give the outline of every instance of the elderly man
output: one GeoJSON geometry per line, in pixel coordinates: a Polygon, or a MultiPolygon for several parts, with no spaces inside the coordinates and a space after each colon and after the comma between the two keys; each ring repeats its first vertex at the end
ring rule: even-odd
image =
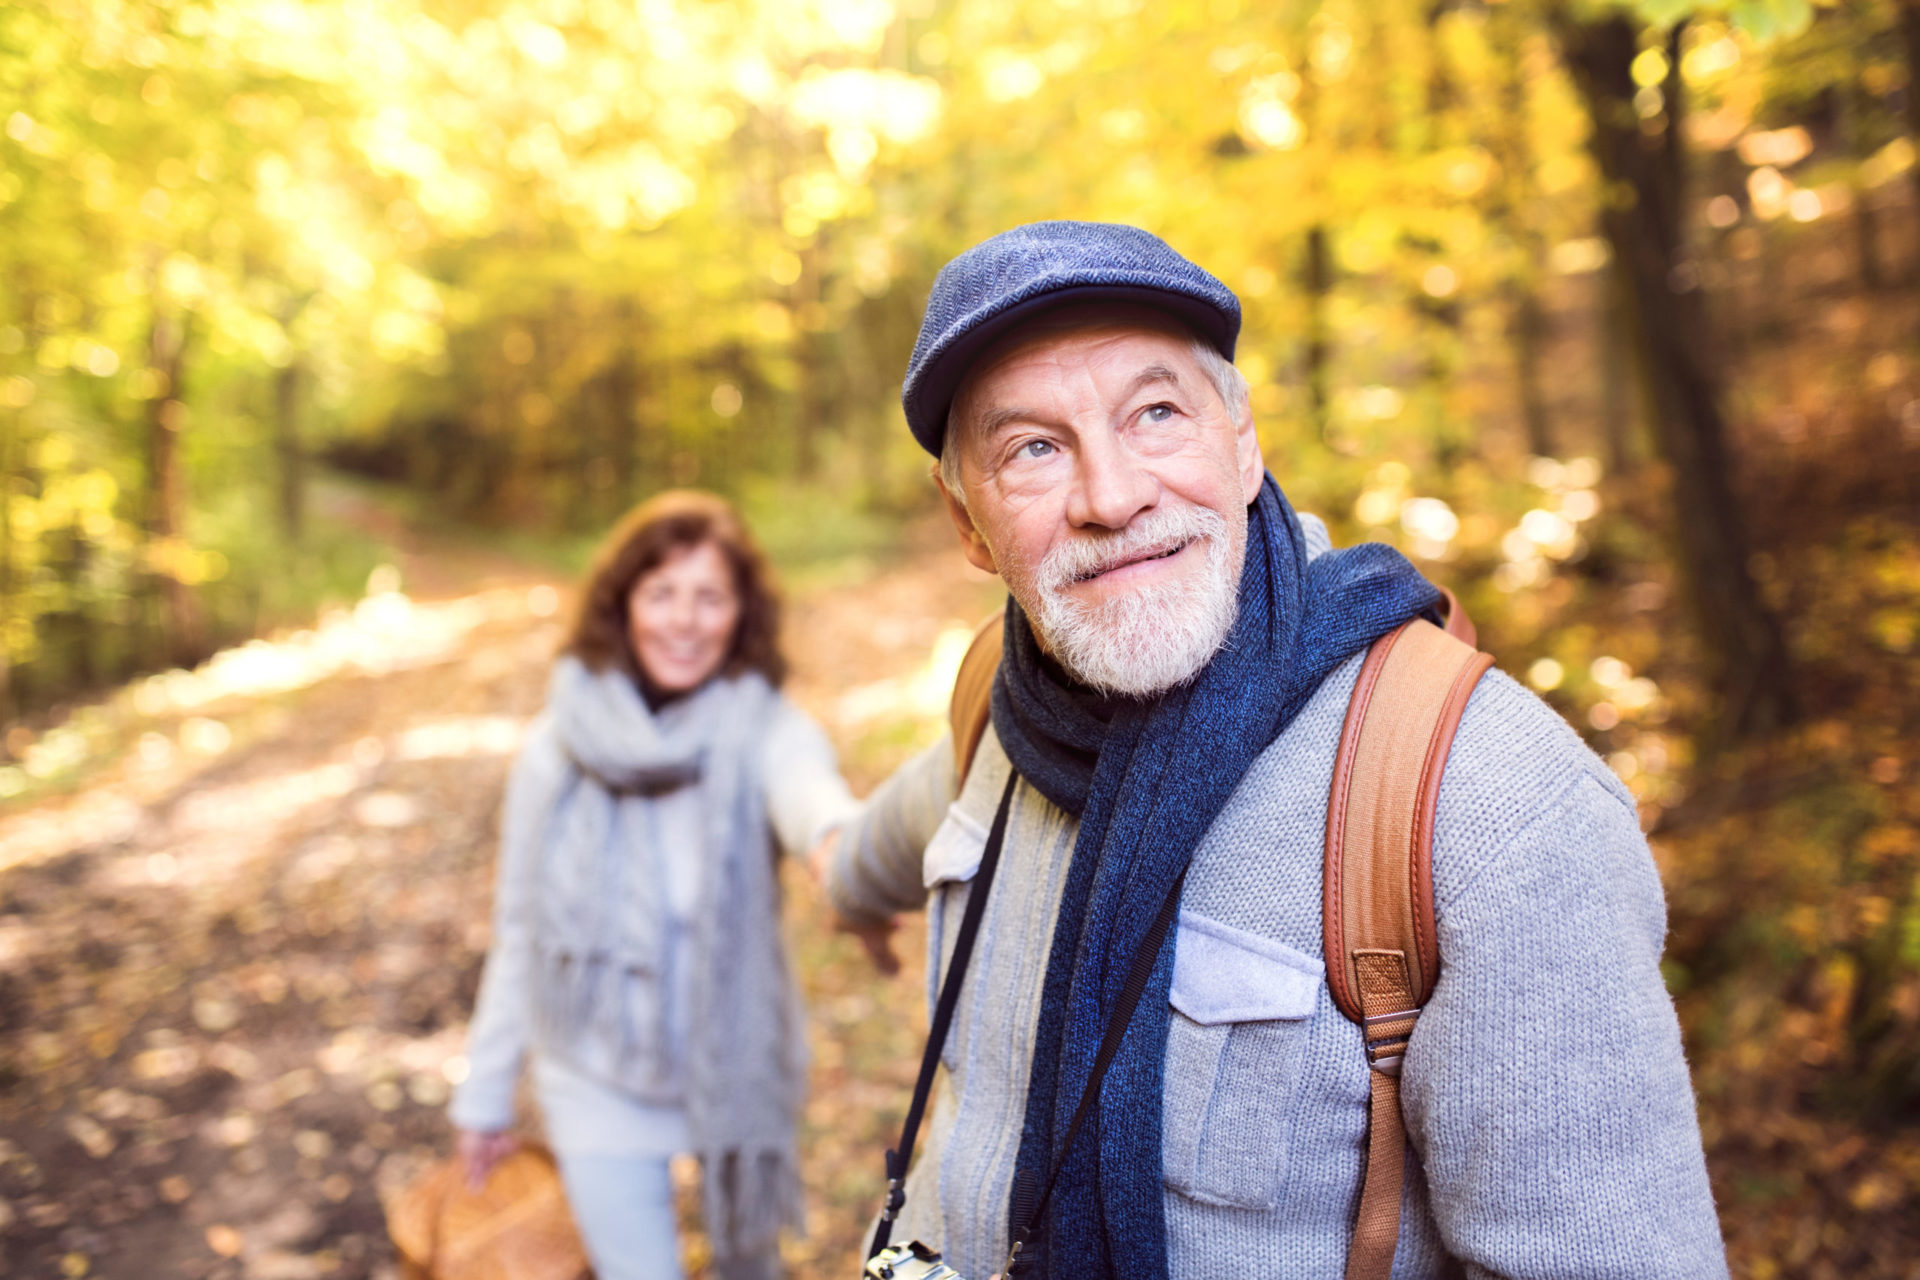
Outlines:
{"type": "MultiPolygon", "coordinates": [[[[929,904],[933,984],[945,969],[999,805],[1005,838],[943,1057],[945,1069],[894,1240],[923,1239],[972,1280],[1000,1269],[1014,1227],[1057,1165],[1059,1177],[1019,1267],[1021,1276],[1338,1278],[1346,1271],[1367,1153],[1369,1071],[1360,1029],[1333,1008],[1323,958],[1321,854],[1332,765],[1362,654],[1372,641],[1436,605],[1437,592],[1388,547],[1333,550],[1319,521],[1295,513],[1264,465],[1244,382],[1231,363],[1240,309],[1227,288],[1144,231],[1052,221],[997,235],[950,262],[936,281],[904,387],[908,425],[931,454],[967,560],[1004,578],[1010,596],[988,730],[959,785],[950,737],[900,769],[847,830],[825,869],[830,900],[848,925],[876,939],[895,913],[929,904]],[[1179,911],[1082,1131],[1064,1141],[1129,969],[1170,897],[1179,911]]],[[[1726,1272],[1676,1020],[1658,968],[1665,923],[1661,888],[1627,792],[1549,707],[1495,671],[1470,696],[1438,794],[1431,862],[1441,975],[1405,1049],[1400,1085],[1409,1150],[1392,1276],[1713,1278],[1726,1272]]]]}

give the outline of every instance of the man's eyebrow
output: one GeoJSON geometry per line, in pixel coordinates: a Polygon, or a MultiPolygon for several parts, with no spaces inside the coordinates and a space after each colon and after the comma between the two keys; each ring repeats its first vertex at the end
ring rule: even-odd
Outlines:
{"type": "MultiPolygon", "coordinates": [[[[1144,388],[1161,383],[1169,383],[1178,388],[1183,385],[1176,371],[1165,364],[1153,364],[1142,369],[1133,379],[1122,396],[1123,400],[1135,396],[1144,388]]],[[[1005,406],[989,410],[982,414],[976,430],[982,438],[988,438],[1010,422],[1035,417],[1032,410],[1016,406],[1005,406]]]]}
{"type": "Polygon", "coordinates": [[[1132,381],[1127,390],[1125,399],[1137,394],[1144,388],[1162,382],[1171,383],[1177,388],[1182,386],[1179,376],[1171,367],[1163,364],[1152,364],[1141,370],[1132,381]]]}
{"type": "Polygon", "coordinates": [[[982,416],[976,431],[981,438],[989,438],[1009,422],[1034,417],[1033,411],[1015,406],[1006,406],[987,411],[982,416]]]}

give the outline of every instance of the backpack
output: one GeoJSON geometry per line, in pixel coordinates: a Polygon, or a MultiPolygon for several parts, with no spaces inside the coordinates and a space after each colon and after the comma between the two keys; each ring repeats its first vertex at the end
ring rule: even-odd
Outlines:
{"type": "MultiPolygon", "coordinates": [[[[1323,930],[1328,984],[1339,1011],[1362,1028],[1370,1082],[1367,1156],[1345,1280],[1387,1280],[1398,1240],[1406,1138],[1399,1098],[1400,1065],[1415,1023],[1440,974],[1433,904],[1432,831],[1441,778],[1466,702],[1494,658],[1475,649],[1475,629],[1450,592],[1444,592],[1445,627],[1416,618],[1378,639],[1368,650],[1351,695],[1333,767],[1323,861],[1323,930]]],[[[977,630],[958,671],[949,711],[958,787],[964,782],[989,722],[990,695],[1001,657],[1003,614],[994,614],[977,630]]]]}

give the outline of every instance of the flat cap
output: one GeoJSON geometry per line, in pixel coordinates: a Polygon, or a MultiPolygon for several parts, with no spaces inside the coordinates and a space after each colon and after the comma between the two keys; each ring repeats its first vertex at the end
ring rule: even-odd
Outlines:
{"type": "Polygon", "coordinates": [[[1238,300],[1227,287],[1149,232],[1127,225],[1070,221],[1043,221],[1020,226],[991,237],[952,259],[936,276],[903,386],[902,397],[907,422],[918,443],[938,457],[952,399],[969,366],[996,340],[1039,311],[1070,301],[1109,301],[1139,303],[1174,314],[1231,360],[1242,320],[1238,300]]]}

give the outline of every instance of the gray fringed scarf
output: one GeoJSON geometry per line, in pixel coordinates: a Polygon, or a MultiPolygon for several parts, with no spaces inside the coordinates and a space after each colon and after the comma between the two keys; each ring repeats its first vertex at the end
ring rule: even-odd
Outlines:
{"type": "MultiPolygon", "coordinates": [[[[777,873],[760,766],[760,745],[778,696],[759,674],[713,680],[659,717],[650,711],[629,677],[618,671],[594,673],[569,656],[555,664],[548,703],[559,743],[582,776],[559,795],[548,831],[549,897],[540,932],[551,939],[542,990],[543,1018],[563,1044],[592,1023],[632,1018],[621,983],[650,969],[661,982],[670,929],[655,856],[632,845],[651,797],[691,785],[700,788],[706,859],[691,927],[691,987],[684,1104],[692,1145],[703,1166],[705,1219],[718,1257],[757,1253],[773,1246],[783,1225],[802,1225],[795,1135],[805,1076],[800,1006],[780,931],[777,873]]],[[[639,1057],[658,1052],[664,1026],[624,1026],[618,1033],[639,1057]]]]}

